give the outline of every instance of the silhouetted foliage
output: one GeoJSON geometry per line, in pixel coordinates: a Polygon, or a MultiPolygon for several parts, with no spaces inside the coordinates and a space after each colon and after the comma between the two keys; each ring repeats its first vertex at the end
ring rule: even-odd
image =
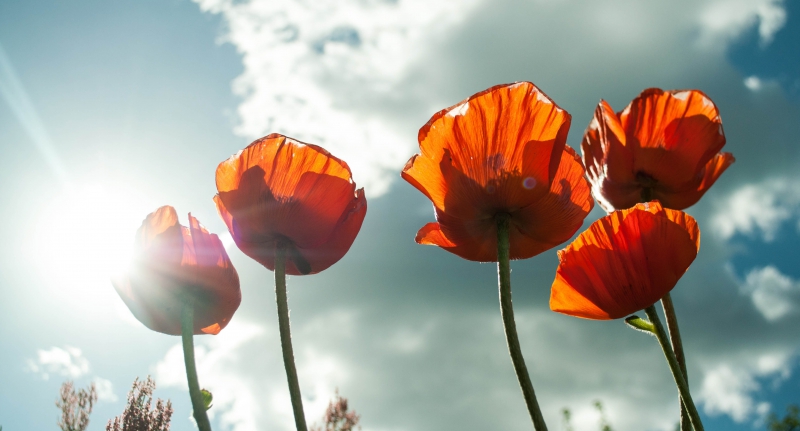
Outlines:
{"type": "Polygon", "coordinates": [[[88,389],[81,389],[75,390],[74,385],[72,381],[67,381],[62,384],[60,391],[60,396],[55,405],[61,410],[62,415],[57,424],[62,431],[85,431],[88,426],[90,419],[89,417],[97,400],[96,388],[93,382],[88,389]]]}
{"type": "MultiPolygon", "coordinates": [[[[325,413],[322,426],[312,426],[309,431],[354,431],[360,420],[360,416],[354,411],[349,411],[348,400],[340,396],[337,388],[334,399],[329,404],[325,413]]],[[[358,430],[362,429],[359,425],[358,430]]]]}
{"type": "Polygon", "coordinates": [[[796,405],[789,405],[787,408],[787,414],[783,419],[779,419],[774,413],[771,413],[767,420],[767,429],[770,431],[800,431],[800,406],[796,405]]]}
{"type": "Polygon", "coordinates": [[[563,408],[561,414],[562,412],[563,427],[564,431],[574,431],[574,430],[571,424],[571,411],[567,408],[563,408]]]}
{"type": "MultiPolygon", "coordinates": [[[[602,403],[602,402],[598,400],[593,403],[595,408],[599,414],[599,431],[614,431],[611,425],[605,416],[602,403]]],[[[561,412],[562,414],[562,426],[564,431],[575,431],[571,423],[572,413],[571,415],[571,410],[567,408],[563,408],[561,412]]]]}
{"type": "Polygon", "coordinates": [[[171,418],[173,411],[170,400],[164,403],[161,399],[157,399],[155,408],[151,411],[152,394],[156,387],[155,382],[148,376],[146,381],[135,380],[128,395],[126,408],[121,415],[108,422],[106,431],[169,431],[171,418]]]}
{"type": "Polygon", "coordinates": [[[594,402],[594,406],[598,411],[600,415],[599,423],[600,431],[613,431],[613,429],[605,416],[602,403],[599,399],[594,402]]]}

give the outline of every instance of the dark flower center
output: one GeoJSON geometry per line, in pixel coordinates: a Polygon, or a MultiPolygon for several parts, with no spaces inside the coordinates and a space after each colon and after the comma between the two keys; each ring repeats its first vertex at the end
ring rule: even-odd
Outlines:
{"type": "Polygon", "coordinates": [[[641,198],[642,202],[648,202],[652,200],[652,191],[653,187],[657,184],[657,180],[650,175],[642,171],[638,171],[635,176],[637,183],[642,187],[641,198]]]}

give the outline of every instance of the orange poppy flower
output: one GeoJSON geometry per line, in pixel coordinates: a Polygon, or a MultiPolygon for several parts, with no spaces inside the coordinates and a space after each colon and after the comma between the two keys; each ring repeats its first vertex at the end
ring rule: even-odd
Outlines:
{"type": "Polygon", "coordinates": [[[735,160],[732,154],[719,152],[726,142],[718,110],[714,103],[699,90],[679,90],[665,91],[652,87],[644,91],[621,112],[616,115],[606,101],[601,101],[585,134],[581,145],[584,163],[594,196],[606,211],[629,208],[639,202],[657,199],[667,208],[684,209],[696,203],[718,178],[735,160]]]}
{"type": "Polygon", "coordinates": [[[149,328],[155,331],[172,335],[181,335],[181,314],[182,308],[188,300],[194,307],[194,334],[216,334],[227,325],[241,302],[241,295],[238,275],[217,235],[211,234],[189,213],[189,228],[179,225],[176,210],[170,206],[164,206],[147,216],[137,233],[135,243],[135,258],[130,273],[112,281],[115,289],[136,318],[149,328]]]}
{"type": "Polygon", "coordinates": [[[293,275],[318,273],[340,260],[350,248],[361,227],[367,208],[363,188],[357,190],[348,165],[319,146],[303,143],[278,134],[271,134],[252,143],[242,151],[219,164],[216,173],[217,194],[214,199],[219,213],[226,224],[236,244],[244,253],[269,269],[274,270],[275,247],[278,242],[284,242],[289,248],[289,258],[286,263],[286,273],[293,275]]]}
{"type": "Polygon", "coordinates": [[[550,308],[554,311],[582,318],[605,320],[621,318],[654,304],[671,290],[696,257],[700,243],[700,232],[695,220],[684,212],[663,208],[658,201],[637,204],[632,208],[614,212],[594,223],[568,246],[558,253],[560,262],[551,291],[550,308]]]}
{"type": "Polygon", "coordinates": [[[410,158],[402,172],[402,177],[433,201],[437,222],[425,225],[417,234],[416,241],[421,244],[436,245],[465,259],[484,262],[497,261],[497,238],[496,215],[504,213],[510,215],[510,259],[529,258],[568,240],[577,230],[593,205],[588,183],[584,177],[584,169],[574,151],[565,145],[571,117],[532,83],[521,82],[496,86],[476,94],[461,103],[436,113],[419,132],[420,153],[410,158]]]}

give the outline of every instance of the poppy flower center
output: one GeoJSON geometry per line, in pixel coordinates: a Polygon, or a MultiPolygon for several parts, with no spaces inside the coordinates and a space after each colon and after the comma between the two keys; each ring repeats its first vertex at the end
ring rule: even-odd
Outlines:
{"type": "Polygon", "coordinates": [[[642,171],[638,171],[635,177],[637,182],[642,189],[641,196],[641,200],[644,202],[649,202],[652,198],[652,189],[657,185],[657,180],[650,175],[642,171]]]}
{"type": "Polygon", "coordinates": [[[280,235],[276,242],[276,247],[280,247],[285,249],[287,254],[287,258],[292,261],[299,272],[303,275],[311,273],[312,269],[309,262],[300,252],[292,240],[280,235]]]}

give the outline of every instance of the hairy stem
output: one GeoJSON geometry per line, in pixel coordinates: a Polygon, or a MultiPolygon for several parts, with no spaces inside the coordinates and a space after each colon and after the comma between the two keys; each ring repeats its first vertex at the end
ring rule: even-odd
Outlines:
{"type": "Polygon", "coordinates": [[[207,414],[206,407],[203,401],[197,375],[194,351],[193,339],[194,317],[194,304],[190,301],[186,301],[182,307],[181,320],[182,343],[183,347],[185,365],[194,418],[200,431],[211,431],[210,423],[207,414]]]}
{"type": "MultiPolygon", "coordinates": [[[[660,300],[664,311],[666,324],[672,348],[685,380],[688,386],[688,377],[686,363],[677,318],[671,297],[669,292],[660,300]]],[[[681,402],[680,417],[680,431],[691,431],[692,428],[685,403],[681,402]]]]}
{"type": "Polygon", "coordinates": [[[297,431],[307,431],[307,427],[303,408],[301,395],[291,340],[290,323],[286,283],[286,275],[285,270],[288,245],[280,241],[276,244],[275,257],[275,280],[276,298],[279,322],[279,330],[284,363],[287,377],[290,395],[297,431]]]}
{"type": "Polygon", "coordinates": [[[685,380],[671,346],[670,345],[668,336],[653,305],[645,309],[646,314],[653,325],[655,329],[655,334],[666,358],[678,388],[683,405],[685,405],[692,425],[695,431],[704,431],[698,412],[691,397],[688,385],[685,380]]]}
{"type": "Polygon", "coordinates": [[[497,243],[498,249],[498,275],[500,306],[501,314],[510,356],[531,418],[536,431],[547,431],[546,425],[536,398],[535,394],[521,350],[516,328],[513,310],[510,277],[510,252],[509,233],[510,217],[506,214],[501,214],[496,217],[498,239],[497,243]]]}

